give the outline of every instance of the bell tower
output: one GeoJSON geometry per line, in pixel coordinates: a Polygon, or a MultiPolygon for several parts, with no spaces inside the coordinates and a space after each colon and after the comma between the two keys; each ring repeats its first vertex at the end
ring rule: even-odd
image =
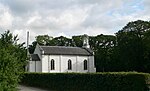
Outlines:
{"type": "Polygon", "coordinates": [[[83,46],[81,47],[86,48],[90,48],[89,42],[89,38],[87,34],[84,34],[83,37],[83,46]]]}

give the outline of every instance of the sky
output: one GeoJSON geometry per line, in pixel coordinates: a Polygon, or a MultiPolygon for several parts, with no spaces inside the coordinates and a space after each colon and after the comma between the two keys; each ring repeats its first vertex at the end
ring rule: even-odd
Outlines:
{"type": "Polygon", "coordinates": [[[31,32],[30,33],[30,43],[35,40],[35,37],[39,35],[47,35],[55,37],[59,36],[63,36],[70,37],[76,35],[78,35],[87,34],[91,36],[95,36],[101,34],[109,35],[113,35],[118,31],[122,29],[128,22],[138,20],[142,20],[149,21],[150,19],[150,0],[0,0],[0,33],[4,33],[4,31],[9,30],[15,35],[18,35],[19,39],[20,39],[19,42],[24,42],[26,41],[27,31],[31,32]]]}

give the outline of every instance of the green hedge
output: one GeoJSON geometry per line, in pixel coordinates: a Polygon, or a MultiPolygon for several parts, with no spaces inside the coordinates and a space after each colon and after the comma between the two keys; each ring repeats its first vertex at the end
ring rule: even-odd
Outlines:
{"type": "Polygon", "coordinates": [[[126,72],[128,73],[122,72],[118,72],[120,73],[93,73],[91,74],[87,73],[83,74],[77,73],[25,73],[23,78],[22,80],[22,84],[27,85],[39,87],[44,88],[51,90],[62,91],[148,91],[147,84],[146,84],[147,82],[146,81],[149,75],[147,74],[142,73],[138,73],[126,72]]]}

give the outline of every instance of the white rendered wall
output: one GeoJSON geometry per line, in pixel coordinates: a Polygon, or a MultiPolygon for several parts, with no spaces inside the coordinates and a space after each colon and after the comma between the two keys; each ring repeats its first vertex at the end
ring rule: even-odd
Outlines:
{"type": "Polygon", "coordinates": [[[60,64],[61,64],[60,60],[60,56],[58,55],[49,55],[49,60],[47,60],[48,62],[49,72],[52,73],[57,73],[61,72],[61,68],[60,64]],[[52,58],[54,61],[54,68],[56,69],[52,70],[51,69],[51,62],[52,58]]]}
{"type": "Polygon", "coordinates": [[[48,69],[49,69],[48,64],[48,55],[42,55],[42,61],[41,59],[42,63],[42,72],[47,72],[45,73],[49,72],[48,69]]]}
{"type": "Polygon", "coordinates": [[[41,69],[41,61],[30,61],[29,64],[30,62],[29,68],[29,72],[42,72],[41,69]]]}
{"type": "Polygon", "coordinates": [[[42,72],[42,68],[41,61],[35,61],[36,65],[36,72],[42,72]]]}
{"type": "Polygon", "coordinates": [[[30,63],[29,68],[29,72],[35,72],[35,61],[29,61],[29,65],[30,63]]]}
{"type": "Polygon", "coordinates": [[[61,72],[77,72],[76,65],[76,56],[64,55],[62,55],[61,58],[61,72]],[[68,70],[68,60],[71,60],[72,65],[72,69],[70,70],[68,70]]]}
{"type": "Polygon", "coordinates": [[[91,72],[95,72],[94,60],[94,56],[82,56],[66,55],[43,55],[42,58],[42,72],[58,73],[65,72],[63,73],[72,72],[77,72],[82,73],[91,72]],[[72,63],[72,69],[70,70],[68,70],[68,60],[70,59],[72,63]],[[53,58],[55,65],[55,69],[53,70],[51,70],[51,61],[53,58]],[[87,68],[89,69],[85,70],[84,69],[84,60],[87,60],[87,64],[88,64],[87,68]]]}
{"type": "Polygon", "coordinates": [[[85,73],[88,72],[89,68],[88,70],[89,66],[88,68],[89,63],[88,65],[89,59],[88,61],[88,56],[78,56],[77,59],[77,68],[78,66],[77,70],[78,68],[77,72],[81,73],[85,73]],[[87,70],[84,70],[84,60],[87,60],[87,70]]]}
{"type": "Polygon", "coordinates": [[[90,64],[89,67],[89,72],[96,72],[96,70],[94,62],[94,56],[89,56],[89,61],[90,59],[89,64],[90,64]]]}

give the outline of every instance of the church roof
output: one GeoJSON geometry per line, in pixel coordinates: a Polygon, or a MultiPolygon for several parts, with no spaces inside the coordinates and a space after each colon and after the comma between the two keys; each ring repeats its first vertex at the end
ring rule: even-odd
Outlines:
{"type": "Polygon", "coordinates": [[[31,57],[33,61],[40,61],[40,59],[38,55],[39,54],[31,54],[31,57]]]}
{"type": "Polygon", "coordinates": [[[41,50],[43,50],[45,55],[51,55],[49,54],[58,55],[77,55],[88,56],[93,55],[93,51],[89,48],[88,49],[86,48],[76,47],[72,47],[58,46],[40,46],[41,50]]]}

